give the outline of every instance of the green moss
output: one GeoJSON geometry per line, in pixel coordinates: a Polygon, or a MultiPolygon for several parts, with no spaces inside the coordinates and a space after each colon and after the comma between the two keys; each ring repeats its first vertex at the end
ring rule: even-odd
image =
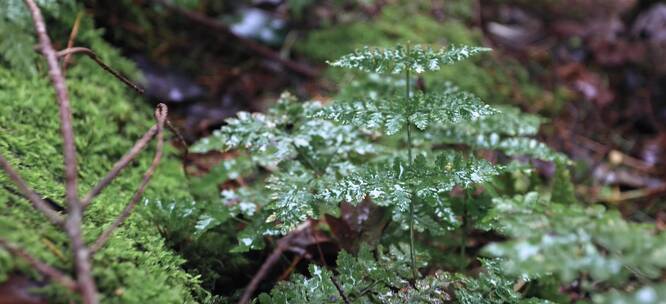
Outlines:
{"type": "MultiPolygon", "coordinates": [[[[35,190],[57,202],[63,202],[63,173],[57,104],[41,58],[32,64],[39,73],[35,75],[0,62],[0,153],[7,158],[35,190]]],[[[86,193],[140,136],[153,124],[152,110],[130,91],[87,58],[79,57],[67,72],[67,79],[73,110],[79,168],[80,193],[86,193]]],[[[193,293],[199,292],[198,279],[182,270],[183,259],[167,249],[156,227],[140,212],[135,212],[94,258],[94,275],[104,303],[181,303],[196,302],[193,293]]],[[[0,235],[24,248],[32,254],[59,269],[71,273],[72,262],[66,236],[52,226],[23,199],[3,189],[0,193],[0,235]]],[[[153,151],[152,147],[146,151],[97,198],[86,213],[84,232],[86,241],[92,242],[112,221],[129,200],[151,160],[153,151]]],[[[145,194],[145,198],[191,201],[180,165],[172,151],[168,151],[145,194]]],[[[101,39],[100,30],[94,30],[91,20],[84,20],[78,40],[80,45],[91,47],[107,62],[129,74],[135,74],[132,64],[124,59],[101,39]]],[[[23,262],[0,250],[0,282],[16,271],[28,274],[39,281],[42,277],[23,262]]],[[[64,294],[61,288],[46,288],[51,302],[66,302],[74,295],[64,294]]],[[[51,25],[51,32],[60,33],[57,28],[64,28],[74,14],[62,16],[62,22],[51,25]]],[[[17,189],[2,173],[0,183],[4,189],[17,189]]],[[[57,35],[53,41],[60,41],[57,35]]]]}

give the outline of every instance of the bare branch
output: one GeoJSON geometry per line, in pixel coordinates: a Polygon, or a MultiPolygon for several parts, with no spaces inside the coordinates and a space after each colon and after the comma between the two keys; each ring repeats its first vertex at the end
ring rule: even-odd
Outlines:
{"type": "MultiPolygon", "coordinates": [[[[68,40],[67,47],[68,48],[72,48],[74,44],[74,42],[78,34],[82,17],[83,17],[84,12],[80,11],[77,15],[68,40]]],[[[71,54],[65,56],[62,67],[63,73],[64,74],[67,68],[71,61],[71,54]]]]}
{"type": "Polygon", "coordinates": [[[84,197],[81,202],[84,208],[88,206],[95,197],[100,194],[103,189],[108,186],[129,163],[143,150],[158,131],[159,125],[155,125],[150,128],[120,160],[116,162],[107,175],[92,189],[84,197]]]}
{"type": "Polygon", "coordinates": [[[268,258],[264,262],[257,273],[254,276],[251,281],[245,289],[238,304],[245,304],[250,303],[251,298],[261,282],[266,276],[275,263],[278,261],[283,252],[287,250],[292,244],[294,239],[298,236],[304,233],[307,233],[306,229],[310,229],[311,225],[310,221],[309,221],[302,224],[294,230],[279,240],[276,247],[268,258]]]}
{"type": "Polygon", "coordinates": [[[80,53],[87,55],[101,67],[125,84],[140,94],[144,95],[144,90],[140,86],[136,84],[126,77],[106,64],[91,50],[87,48],[83,47],[72,47],[59,51],[57,54],[58,57],[63,57],[68,58],[69,55],[80,53]]]}
{"type": "Polygon", "coordinates": [[[65,230],[70,238],[77,276],[78,286],[83,302],[87,304],[99,303],[97,291],[91,270],[91,264],[88,251],[83,240],[81,231],[83,214],[83,209],[78,199],[76,149],[72,121],[72,117],[67,88],[58,60],[58,56],[52,45],[51,41],[48,35],[43,17],[39,8],[33,0],[24,0],[30,11],[38,38],[40,49],[47,61],[49,76],[54,87],[59,105],[61,132],[63,137],[66,199],[68,206],[68,215],[65,225],[65,230]]]}
{"type": "Polygon", "coordinates": [[[46,59],[48,64],[49,76],[54,87],[60,110],[61,130],[63,139],[64,153],[64,159],[66,183],[66,195],[68,204],[78,204],[77,187],[77,176],[76,153],[71,111],[67,89],[58,61],[58,57],[52,46],[51,41],[48,35],[43,17],[39,8],[33,0],[24,0],[30,10],[39,42],[39,46],[40,50],[46,59]]]}
{"type": "Polygon", "coordinates": [[[168,112],[167,106],[163,104],[159,104],[155,112],[155,116],[157,121],[157,143],[156,152],[152,162],[148,170],[144,173],[143,178],[138,188],[130,201],[113,223],[98,238],[90,247],[93,254],[103,247],[115,230],[124,223],[124,222],[131,214],[136,205],[144,193],[146,185],[148,184],[161,159],[163,152],[163,146],[164,142],[163,137],[163,131],[168,112]]]}
{"type": "Polygon", "coordinates": [[[27,184],[20,176],[11,166],[5,158],[0,154],[0,165],[9,177],[18,187],[21,193],[31,202],[34,207],[40,211],[53,223],[60,226],[65,222],[61,214],[50,208],[48,203],[41,198],[35,191],[30,188],[27,184]]]}
{"type": "Polygon", "coordinates": [[[345,294],[344,291],[335,278],[335,276],[331,275],[330,278],[332,282],[335,286],[338,292],[342,298],[345,304],[349,304],[351,303],[345,294]]]}
{"type": "Polygon", "coordinates": [[[249,50],[263,57],[276,62],[293,71],[307,77],[315,77],[319,74],[316,70],[310,67],[283,57],[271,49],[250,39],[239,36],[234,33],[223,23],[200,14],[190,11],[182,9],[168,0],[152,0],[152,1],[160,4],[168,9],[193,21],[201,25],[212,29],[223,35],[226,41],[230,37],[249,50]]]}
{"type": "Polygon", "coordinates": [[[34,257],[24,250],[12,244],[5,240],[0,238],[0,247],[4,248],[11,254],[25,260],[34,268],[51,280],[74,292],[78,291],[77,283],[67,275],[43,262],[34,257]]]}

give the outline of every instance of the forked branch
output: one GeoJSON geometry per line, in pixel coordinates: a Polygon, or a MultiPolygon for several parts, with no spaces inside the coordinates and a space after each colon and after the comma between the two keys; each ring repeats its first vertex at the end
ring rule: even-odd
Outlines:
{"type": "Polygon", "coordinates": [[[50,79],[55,90],[59,108],[61,129],[64,151],[65,181],[66,199],[68,210],[66,220],[57,212],[49,207],[48,203],[32,190],[5,158],[0,155],[0,166],[28,200],[54,223],[62,227],[69,237],[76,273],[76,281],[65,274],[33,257],[26,251],[0,238],[0,246],[10,253],[25,260],[37,270],[55,282],[81,295],[82,301],[87,304],[94,304],[99,302],[96,285],[92,275],[91,253],[100,249],[106,242],[114,231],[128,218],[144,192],[161,159],[164,144],[163,131],[168,112],[166,105],[159,104],[155,113],[157,122],[114,166],[111,170],[82,200],[78,198],[76,152],[70,103],[62,69],[59,64],[59,57],[67,57],[72,54],[79,53],[86,54],[105,70],[139,93],[144,94],[141,88],[100,60],[94,52],[86,48],[71,47],[59,52],[55,51],[46,30],[46,26],[41,11],[33,0],[24,0],[30,11],[39,41],[39,49],[46,59],[50,79]],[[145,147],[155,135],[157,134],[157,150],[151,164],[137,190],[124,210],[90,248],[83,242],[82,227],[84,209],[92,200],[98,194],[115,179],[118,175],[145,147]]]}
{"type": "Polygon", "coordinates": [[[58,57],[64,57],[66,62],[70,55],[80,53],[86,55],[94,61],[101,67],[106,71],[131,88],[143,96],[144,90],[138,85],[134,83],[122,74],[103,62],[91,49],[83,47],[70,47],[60,51],[57,54],[58,57]]]}
{"type": "Polygon", "coordinates": [[[30,188],[27,184],[20,176],[12,167],[4,157],[0,154],[0,165],[9,177],[18,187],[21,193],[31,202],[33,206],[44,214],[50,221],[56,225],[61,226],[64,222],[63,216],[59,213],[52,209],[47,202],[42,199],[35,191],[30,188]]]}
{"type": "Polygon", "coordinates": [[[136,205],[144,193],[145,189],[157,167],[161,159],[163,152],[163,146],[164,142],[163,137],[163,132],[164,126],[168,112],[167,106],[163,104],[159,104],[155,112],[155,117],[157,121],[157,145],[155,155],[151,164],[147,171],[144,173],[143,178],[138,188],[130,201],[113,223],[100,236],[91,247],[91,251],[93,254],[103,247],[104,245],[115,230],[124,223],[124,222],[131,214],[136,205]]]}
{"type": "Polygon", "coordinates": [[[26,261],[35,269],[53,281],[74,292],[78,291],[78,285],[72,278],[58,270],[41,261],[34,257],[24,250],[12,244],[5,240],[0,238],[0,246],[12,254],[26,261]]]}
{"type": "Polygon", "coordinates": [[[114,165],[104,178],[102,178],[98,184],[85,195],[81,202],[84,208],[88,206],[96,196],[100,194],[102,190],[108,186],[130,162],[141,152],[158,132],[159,127],[158,123],[148,130],[122,158],[114,164],[114,165]]]}

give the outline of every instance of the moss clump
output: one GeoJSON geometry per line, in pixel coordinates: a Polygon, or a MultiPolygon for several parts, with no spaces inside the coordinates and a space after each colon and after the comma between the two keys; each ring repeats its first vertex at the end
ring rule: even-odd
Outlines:
{"type": "MultiPolygon", "coordinates": [[[[10,61],[0,62],[0,153],[5,156],[35,190],[56,202],[64,202],[62,143],[60,136],[56,101],[53,90],[47,78],[43,60],[39,58],[32,62],[37,73],[18,69],[10,61]]],[[[75,64],[67,71],[67,81],[72,102],[79,164],[80,192],[85,193],[102,177],[117,159],[154,123],[152,111],[119,82],[106,73],[88,59],[78,57],[75,64]]],[[[139,212],[135,212],[93,259],[94,274],[103,303],[187,303],[196,301],[194,294],[199,293],[198,278],[182,270],[183,259],[167,249],[155,225],[139,212]]],[[[24,199],[12,193],[16,188],[4,174],[0,174],[0,235],[51,265],[69,273],[73,265],[67,238],[62,232],[52,226],[24,199]]],[[[84,232],[86,241],[91,242],[107,227],[129,200],[151,160],[153,148],[149,148],[95,200],[86,213],[84,232]]],[[[151,199],[167,199],[177,201],[191,201],[179,162],[171,152],[167,152],[144,196],[151,199]]],[[[105,61],[129,74],[135,74],[132,65],[101,39],[101,32],[95,29],[90,19],[84,21],[76,44],[91,47],[105,61]]],[[[0,284],[15,272],[24,273],[39,281],[44,279],[22,261],[0,250],[0,284]]],[[[50,15],[50,33],[67,33],[77,10],[61,11],[56,20],[50,15]]],[[[50,302],[67,302],[76,296],[48,285],[44,292],[48,294],[50,302]]],[[[55,35],[55,43],[66,40],[55,35]]]]}

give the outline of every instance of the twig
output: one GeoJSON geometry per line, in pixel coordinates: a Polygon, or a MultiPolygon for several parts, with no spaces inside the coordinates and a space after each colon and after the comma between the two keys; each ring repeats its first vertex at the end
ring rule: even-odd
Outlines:
{"type": "Polygon", "coordinates": [[[351,303],[347,297],[346,296],[342,288],[337,281],[336,282],[335,276],[331,275],[330,278],[333,283],[335,286],[338,292],[342,298],[345,304],[349,304],[351,303]]]}
{"type": "Polygon", "coordinates": [[[238,303],[241,304],[248,304],[254,292],[258,287],[260,282],[265,278],[269,271],[279,259],[283,252],[287,250],[291,245],[295,237],[311,226],[309,221],[302,224],[295,230],[291,232],[279,240],[276,247],[262,265],[259,270],[254,276],[251,281],[245,289],[238,303]]]}
{"type": "MultiPolygon", "coordinates": [[[[67,47],[68,48],[72,48],[74,44],[74,42],[78,34],[79,29],[82,17],[83,17],[83,11],[80,11],[77,15],[68,40],[67,47]]],[[[64,58],[63,62],[63,66],[62,67],[63,73],[65,73],[68,65],[70,64],[71,60],[71,54],[69,54],[64,58]]]]}
{"type": "Polygon", "coordinates": [[[167,106],[163,104],[159,104],[155,112],[155,116],[157,121],[157,145],[155,155],[151,164],[147,171],[144,173],[143,178],[138,188],[128,204],[112,224],[98,238],[90,248],[92,254],[93,254],[103,247],[111,235],[131,214],[134,208],[143,194],[146,186],[149,182],[161,159],[163,151],[163,130],[168,112],[167,106]]]}
{"type": "Polygon", "coordinates": [[[87,48],[83,47],[72,47],[59,51],[57,54],[58,57],[66,57],[73,54],[81,53],[86,55],[96,62],[98,65],[128,86],[133,89],[140,94],[144,95],[144,90],[138,85],[134,83],[126,77],[106,64],[91,50],[87,48]]]}
{"type": "Polygon", "coordinates": [[[121,171],[143,150],[158,131],[159,126],[156,124],[148,130],[122,158],[114,164],[114,165],[104,178],[102,178],[98,184],[85,195],[81,202],[84,208],[88,206],[95,197],[116,178],[121,171]]]}
{"type": "Polygon", "coordinates": [[[65,225],[65,229],[71,241],[71,246],[73,253],[79,289],[84,303],[98,303],[97,290],[92,276],[89,255],[82,238],[81,228],[82,224],[83,210],[78,197],[76,151],[72,121],[72,117],[66,84],[58,62],[58,56],[47,33],[45,22],[39,8],[33,0],[24,0],[30,11],[38,38],[40,49],[47,61],[49,76],[54,87],[59,105],[61,131],[63,139],[66,199],[68,206],[68,215],[65,225]]]}
{"type": "Polygon", "coordinates": [[[284,58],[271,49],[263,45],[252,40],[241,37],[232,32],[226,25],[218,21],[194,12],[182,9],[168,0],[152,0],[152,1],[160,4],[168,9],[193,21],[199,24],[217,31],[227,37],[231,37],[240,44],[257,54],[268,59],[278,62],[287,68],[302,75],[309,77],[317,77],[318,72],[312,68],[285,58],[284,58]]]}
{"type": "Polygon", "coordinates": [[[56,225],[60,226],[64,223],[64,219],[62,215],[49,207],[48,203],[41,198],[37,194],[34,190],[30,189],[28,185],[12,167],[2,155],[0,155],[0,165],[9,177],[19,188],[21,194],[29,200],[35,208],[42,212],[50,221],[56,225]]]}
{"type": "Polygon", "coordinates": [[[189,148],[183,136],[179,130],[172,124],[170,120],[167,119],[166,122],[167,127],[174,133],[182,145],[184,149],[184,153],[181,157],[182,167],[183,172],[186,178],[189,179],[190,177],[187,170],[187,161],[189,154],[189,148]]]}
{"type": "Polygon", "coordinates": [[[313,241],[315,244],[318,251],[320,261],[323,266],[327,267],[327,264],[325,260],[323,252],[317,238],[316,234],[315,229],[310,229],[310,236],[312,237],[313,241]]]}
{"type": "Polygon", "coordinates": [[[12,244],[1,238],[0,239],[0,247],[4,248],[13,255],[23,259],[29,263],[33,267],[41,273],[53,281],[74,292],[78,290],[77,284],[74,280],[67,275],[43,262],[34,257],[24,250],[12,244]]]}
{"type": "Polygon", "coordinates": [[[303,259],[303,255],[298,255],[294,257],[294,258],[287,269],[286,268],[278,278],[277,281],[282,281],[287,279],[301,260],[303,259]]]}
{"type": "Polygon", "coordinates": [[[40,10],[33,0],[24,0],[31,12],[39,42],[40,49],[47,61],[50,78],[56,92],[56,97],[59,103],[61,126],[61,131],[63,139],[65,172],[66,182],[66,197],[69,204],[78,204],[77,191],[77,181],[76,152],[72,122],[72,118],[67,89],[61,70],[58,63],[58,56],[53,48],[49,37],[46,31],[45,23],[40,10]]]}

